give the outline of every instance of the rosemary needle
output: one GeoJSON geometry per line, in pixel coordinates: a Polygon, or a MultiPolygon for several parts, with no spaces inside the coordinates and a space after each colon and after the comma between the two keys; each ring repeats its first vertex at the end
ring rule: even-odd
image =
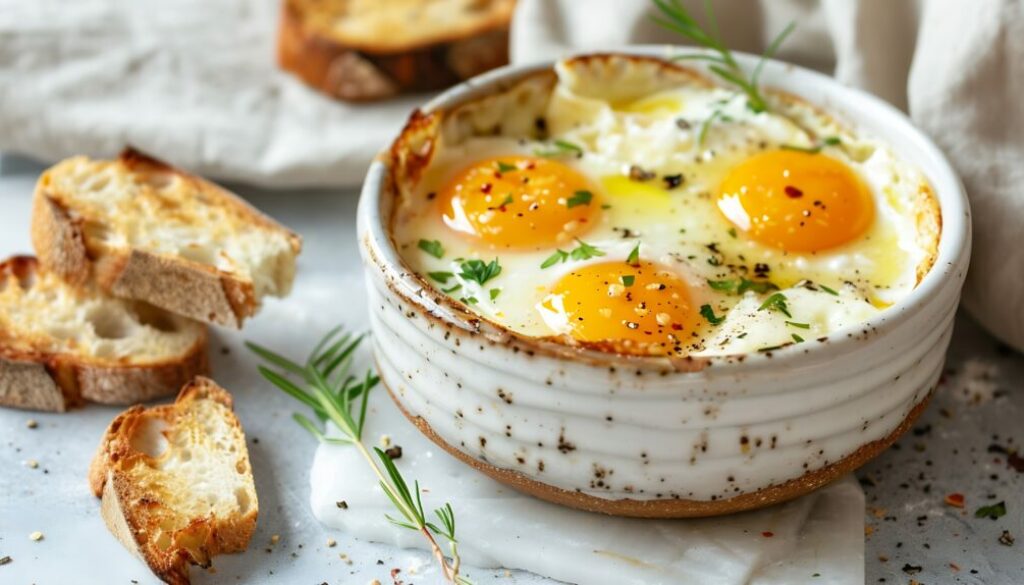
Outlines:
{"type": "Polygon", "coordinates": [[[748,108],[756,113],[767,111],[769,107],[759,88],[759,78],[764,65],[775,53],[784,40],[795,28],[795,22],[789,23],[771,42],[749,76],[741,68],[730,51],[725,45],[719,35],[715,16],[710,0],[704,0],[705,15],[708,25],[708,31],[701,27],[678,0],[652,0],[660,14],[652,18],[659,25],[680,34],[701,47],[708,49],[708,53],[679,56],[676,60],[693,60],[706,62],[710,71],[725,81],[735,86],[746,95],[748,108]]]}
{"type": "Polygon", "coordinates": [[[326,334],[314,348],[303,365],[249,341],[245,345],[266,363],[258,368],[261,375],[274,385],[311,409],[321,423],[329,421],[343,434],[340,438],[328,437],[322,427],[299,412],[292,416],[298,424],[324,443],[350,445],[356,448],[378,478],[379,485],[398,512],[398,517],[384,515],[393,524],[422,533],[446,580],[457,585],[470,585],[470,581],[460,574],[460,559],[455,531],[455,514],[449,502],[434,511],[437,523],[430,519],[423,507],[418,481],[414,481],[411,488],[389,455],[381,449],[373,447],[373,455],[362,438],[366,420],[369,394],[380,380],[369,370],[361,379],[350,374],[352,355],[365,336],[345,333],[340,325],[326,334]],[[438,536],[448,541],[451,560],[446,557],[437,541],[438,536]]]}

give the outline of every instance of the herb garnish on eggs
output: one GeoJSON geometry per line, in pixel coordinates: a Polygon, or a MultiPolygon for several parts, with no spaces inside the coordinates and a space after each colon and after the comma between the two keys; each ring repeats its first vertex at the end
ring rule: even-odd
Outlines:
{"type": "MultiPolygon", "coordinates": [[[[673,0],[658,0],[659,21],[712,51],[697,55],[724,84],[714,85],[664,61],[624,56],[615,68],[565,61],[556,68],[557,80],[533,116],[545,124],[513,132],[513,121],[489,131],[440,140],[422,177],[406,202],[392,232],[410,268],[447,288],[441,289],[481,316],[519,333],[601,350],[640,355],[716,355],[755,352],[827,337],[831,332],[863,322],[894,303],[917,285],[917,267],[930,252],[921,247],[915,205],[929,188],[921,173],[897,158],[886,145],[850,131],[817,108],[792,97],[764,90],[757,84],[764,60],[747,76],[713,31],[705,31],[673,0]],[[622,79],[637,79],[646,68],[654,83],[628,83],[622,79]],[[425,254],[406,253],[418,244],[425,254]]],[[[488,112],[479,119],[513,120],[520,102],[503,113],[488,112]]],[[[765,52],[769,57],[793,27],[787,27],[765,52]]]]}

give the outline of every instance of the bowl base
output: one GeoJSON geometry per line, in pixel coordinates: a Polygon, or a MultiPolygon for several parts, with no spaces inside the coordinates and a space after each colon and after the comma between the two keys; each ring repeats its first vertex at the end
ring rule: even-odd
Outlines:
{"type": "Polygon", "coordinates": [[[788,501],[820,488],[861,467],[890,446],[911,427],[926,407],[935,388],[914,406],[902,422],[887,436],[863,445],[845,458],[780,484],[772,485],[753,492],[714,501],[678,499],[607,499],[567,490],[538,481],[519,472],[497,467],[466,454],[441,438],[424,419],[409,412],[382,379],[382,384],[403,415],[434,443],[464,463],[494,479],[519,491],[549,502],[572,508],[616,516],[644,518],[683,518],[717,516],[757,509],[788,501]]]}

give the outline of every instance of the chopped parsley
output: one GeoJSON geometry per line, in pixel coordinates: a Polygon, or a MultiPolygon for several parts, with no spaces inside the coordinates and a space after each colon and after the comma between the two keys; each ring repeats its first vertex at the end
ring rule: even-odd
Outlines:
{"type": "Polygon", "coordinates": [[[635,275],[621,275],[620,279],[624,287],[630,287],[634,285],[635,279],[635,275]]]}
{"type": "Polygon", "coordinates": [[[799,328],[804,329],[810,329],[810,325],[807,323],[802,323],[791,321],[786,321],[786,324],[790,326],[799,328]]]}
{"type": "Polygon", "coordinates": [[[783,314],[787,317],[792,318],[792,316],[788,309],[786,297],[781,293],[774,293],[763,302],[759,308],[759,310],[774,310],[783,314]]]}
{"type": "Polygon", "coordinates": [[[725,320],[725,316],[716,316],[713,309],[710,304],[703,304],[700,309],[700,313],[710,324],[715,325],[719,325],[725,320]]]}
{"type": "Polygon", "coordinates": [[[442,289],[442,291],[448,294],[450,294],[459,290],[462,288],[462,284],[458,283],[457,283],[451,287],[446,289],[442,289]]]}
{"type": "Polygon", "coordinates": [[[470,305],[474,305],[478,303],[478,301],[475,297],[471,296],[467,297],[465,297],[458,299],[465,304],[470,305]]]}
{"type": "Polygon", "coordinates": [[[433,272],[428,272],[428,276],[432,279],[442,284],[447,284],[448,280],[455,275],[451,272],[443,271],[437,271],[433,272]]]}
{"type": "Polygon", "coordinates": [[[827,146],[839,146],[842,142],[840,138],[836,136],[831,136],[825,138],[814,146],[810,147],[806,147],[786,144],[781,145],[781,149],[807,153],[808,154],[818,154],[827,146]]]}
{"type": "Polygon", "coordinates": [[[737,290],[737,294],[744,294],[746,291],[751,290],[758,294],[762,294],[773,290],[777,290],[778,286],[769,281],[753,281],[742,277],[737,290]]]}
{"type": "Polygon", "coordinates": [[[737,238],[737,231],[735,227],[731,227],[727,232],[732,238],[737,238]]]}
{"type": "Polygon", "coordinates": [[[1007,511],[1004,500],[989,506],[982,506],[975,511],[975,517],[980,518],[988,518],[995,520],[1005,515],[1007,511]]]}
{"type": "Polygon", "coordinates": [[[594,195],[590,191],[584,190],[578,190],[566,201],[566,207],[570,209],[580,205],[589,205],[594,195]]]}
{"type": "Polygon", "coordinates": [[[460,266],[461,271],[459,276],[466,280],[474,281],[481,285],[496,277],[501,273],[502,269],[496,258],[488,263],[478,259],[472,259],[462,262],[460,266]]]}
{"type": "Polygon", "coordinates": [[[418,243],[419,249],[439,259],[443,258],[444,254],[444,249],[440,241],[436,240],[429,241],[421,238],[418,243]]]}
{"type": "Polygon", "coordinates": [[[777,290],[778,286],[769,281],[755,281],[744,278],[740,278],[738,281],[734,279],[720,280],[707,280],[708,284],[712,289],[741,295],[748,291],[754,291],[755,293],[762,294],[773,290],[777,290]]]}
{"type": "Polygon", "coordinates": [[[626,260],[627,264],[634,267],[639,266],[640,242],[637,242],[636,246],[632,249],[628,256],[626,260]]]}
{"type": "Polygon", "coordinates": [[[570,257],[574,260],[585,260],[606,255],[605,253],[596,247],[593,246],[582,241],[577,238],[578,247],[574,249],[570,252],[570,257]]]}
{"type": "Polygon", "coordinates": [[[513,203],[514,200],[511,194],[506,195],[505,199],[500,202],[497,206],[490,208],[493,209],[501,209],[508,205],[513,203]]]}
{"type": "Polygon", "coordinates": [[[839,296],[839,293],[835,290],[831,288],[824,285],[818,284],[818,287],[822,290],[827,293],[835,296],[839,296]]]}
{"type": "Polygon", "coordinates": [[[557,248],[540,266],[543,270],[557,264],[566,262],[570,258],[577,261],[590,259],[596,257],[604,256],[605,252],[577,238],[578,247],[568,252],[557,248]]]}
{"type": "Polygon", "coordinates": [[[715,290],[727,292],[731,292],[735,290],[737,285],[736,280],[707,280],[708,285],[715,290]]]}
{"type": "Polygon", "coordinates": [[[547,258],[540,266],[543,270],[556,264],[564,262],[569,258],[569,254],[563,250],[557,249],[554,253],[547,258]]]}
{"type": "Polygon", "coordinates": [[[791,335],[792,339],[797,343],[801,343],[805,341],[802,337],[795,333],[794,333],[792,334],[791,335]]]}
{"type": "Polygon", "coordinates": [[[545,149],[541,148],[535,150],[533,154],[543,157],[556,157],[568,155],[573,155],[579,158],[583,156],[584,152],[582,148],[574,143],[559,139],[553,142],[552,148],[545,149]]]}
{"type": "Polygon", "coordinates": [[[502,289],[498,288],[493,288],[489,290],[490,299],[491,301],[495,301],[502,291],[502,289]]]}
{"type": "Polygon", "coordinates": [[[497,161],[497,167],[499,172],[502,173],[514,171],[518,169],[515,165],[503,162],[504,161],[497,161]]]}

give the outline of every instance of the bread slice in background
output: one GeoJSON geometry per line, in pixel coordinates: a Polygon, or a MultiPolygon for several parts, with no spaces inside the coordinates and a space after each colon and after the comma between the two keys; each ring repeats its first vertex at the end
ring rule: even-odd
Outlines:
{"type": "Polygon", "coordinates": [[[515,0],[283,0],[278,37],[278,62],[282,68],[293,73],[309,85],[333,97],[353,101],[378,100],[401,93],[441,89],[508,62],[508,34],[515,0]]]}
{"type": "Polygon", "coordinates": [[[231,395],[209,378],[198,377],[184,387],[174,403],[150,408],[135,406],[116,417],[107,430],[89,470],[90,488],[102,500],[101,513],[108,527],[129,550],[147,564],[157,577],[173,585],[189,583],[189,564],[208,567],[215,555],[245,551],[255,529],[258,513],[258,502],[243,429],[234,414],[231,395]]]}
{"type": "Polygon", "coordinates": [[[31,257],[12,257],[0,263],[0,406],[51,411],[63,411],[86,400],[109,404],[131,404],[173,394],[189,379],[208,370],[206,326],[194,321],[168,313],[144,303],[113,298],[91,286],[73,287],[54,274],[40,271],[36,259],[31,257]]]}
{"type": "Polygon", "coordinates": [[[291,289],[301,239],[223,188],[129,148],[113,161],[74,157],[61,162],[42,173],[35,190],[32,223],[32,241],[41,264],[76,286],[95,281],[102,289],[118,297],[140,300],[197,320],[240,328],[244,319],[256,313],[264,296],[285,296],[291,289]]]}

